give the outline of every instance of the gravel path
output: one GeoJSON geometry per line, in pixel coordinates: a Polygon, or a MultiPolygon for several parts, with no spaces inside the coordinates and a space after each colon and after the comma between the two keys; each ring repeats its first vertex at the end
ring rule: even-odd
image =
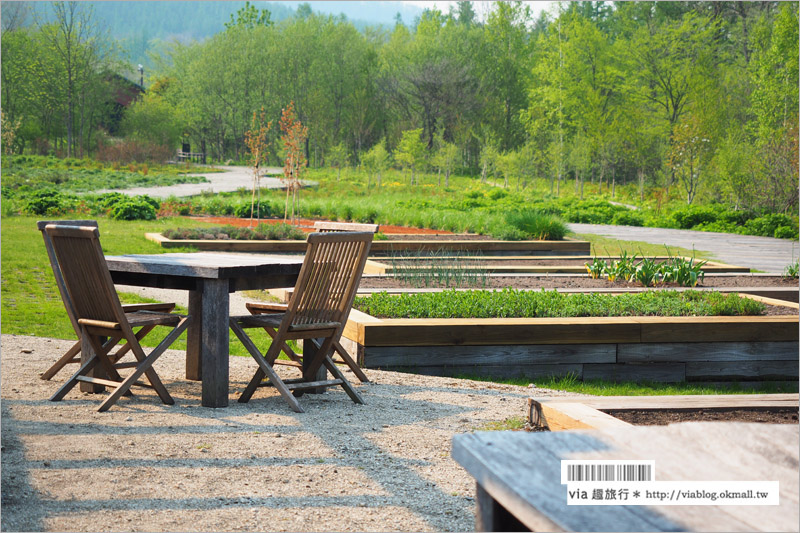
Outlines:
{"type": "MultiPolygon", "coordinates": [[[[181,184],[169,186],[149,187],[141,187],[126,189],[119,189],[115,191],[131,196],[140,195],[148,195],[155,198],[166,198],[171,196],[180,197],[194,196],[204,193],[214,193],[235,191],[241,188],[252,190],[253,178],[251,171],[248,167],[226,166],[218,166],[223,172],[203,174],[209,181],[205,183],[187,184],[181,184]]],[[[280,178],[262,176],[259,181],[262,188],[276,189],[284,186],[280,178]]],[[[266,176],[282,175],[282,168],[268,167],[263,171],[266,176]]],[[[96,192],[101,193],[112,191],[109,189],[105,189],[96,192]]]]}
{"type": "Polygon", "coordinates": [[[568,229],[579,234],[595,234],[622,240],[642,241],[654,244],[664,244],[709,252],[718,260],[732,265],[743,266],[769,273],[782,273],[785,267],[797,259],[800,254],[800,246],[797,241],[765,237],[671,229],[570,223],[568,229]]]}
{"type": "MultiPolygon", "coordinates": [[[[2,531],[474,531],[474,480],[450,458],[452,435],[482,428],[489,422],[524,416],[527,396],[565,394],[552,391],[370,370],[371,384],[356,384],[367,405],[354,405],[339,387],[322,395],[303,395],[304,414],[294,414],[276,393],[262,388],[251,402],[217,410],[200,407],[200,383],[184,380],[184,354],[170,350],[157,361],[156,368],[177,403],[165,407],[149,389],[137,389],[135,399],[124,398],[107,413],[96,413],[100,398],[73,391],[59,404],[46,401],[66,377],[65,371],[48,383],[37,378],[72,342],[34,337],[2,335],[2,531]]],[[[231,395],[235,398],[252,375],[255,365],[249,358],[231,357],[231,395]]]]}

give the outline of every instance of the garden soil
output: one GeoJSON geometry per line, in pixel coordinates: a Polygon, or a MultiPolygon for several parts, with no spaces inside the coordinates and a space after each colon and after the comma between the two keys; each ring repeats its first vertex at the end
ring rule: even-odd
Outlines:
{"type": "Polygon", "coordinates": [[[106,413],[95,412],[103,396],[72,391],[61,403],[47,401],[75,367],[69,367],[50,381],[41,381],[38,376],[71,345],[71,341],[22,336],[2,335],[2,531],[474,531],[475,481],[450,458],[452,436],[507,419],[524,417],[528,396],[567,394],[559,391],[369,370],[370,384],[352,380],[367,404],[355,405],[339,387],[320,395],[305,394],[300,400],[307,413],[295,414],[273,390],[261,388],[247,405],[235,402],[257,366],[250,358],[231,357],[231,402],[228,408],[214,409],[200,407],[201,383],[185,380],[183,352],[168,350],[154,366],[177,403],[167,407],[148,389],[136,389],[135,398],[124,398],[106,413]]]}

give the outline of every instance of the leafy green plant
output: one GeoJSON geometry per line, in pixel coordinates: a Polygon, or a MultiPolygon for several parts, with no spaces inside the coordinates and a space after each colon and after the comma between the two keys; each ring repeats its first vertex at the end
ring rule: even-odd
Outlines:
{"type": "Polygon", "coordinates": [[[598,279],[606,272],[607,264],[605,260],[596,257],[589,263],[585,263],[589,276],[593,279],[598,279]]]}
{"type": "Polygon", "coordinates": [[[635,263],[637,258],[636,254],[629,256],[627,251],[621,251],[619,259],[613,261],[611,265],[604,270],[610,282],[620,278],[626,281],[630,281],[636,271],[636,267],[635,263]]]}
{"type": "Polygon", "coordinates": [[[109,216],[115,220],[155,220],[157,209],[146,197],[136,196],[138,197],[127,197],[114,203],[110,209],[109,216]]]}
{"type": "Polygon", "coordinates": [[[786,278],[792,278],[797,279],[800,273],[800,260],[795,260],[794,263],[791,263],[784,268],[783,275],[786,278]]]}
{"type": "Polygon", "coordinates": [[[766,308],[762,303],[741,297],[734,293],[726,295],[710,291],[681,291],[657,290],[638,293],[614,294],[588,293],[560,293],[556,291],[528,291],[509,289],[498,290],[472,290],[460,291],[449,289],[442,292],[393,295],[383,292],[356,298],[355,307],[364,312],[381,318],[513,318],[615,316],[703,316],[726,315],[759,315],[766,308]]]}
{"type": "Polygon", "coordinates": [[[665,283],[674,282],[682,286],[691,287],[695,287],[698,283],[704,279],[704,273],[701,268],[708,262],[704,260],[695,263],[694,258],[671,257],[660,265],[658,271],[661,277],[661,281],[665,283]]]}
{"type": "Polygon", "coordinates": [[[633,277],[644,286],[647,287],[654,285],[659,279],[659,266],[653,258],[643,258],[636,267],[633,277]]]}

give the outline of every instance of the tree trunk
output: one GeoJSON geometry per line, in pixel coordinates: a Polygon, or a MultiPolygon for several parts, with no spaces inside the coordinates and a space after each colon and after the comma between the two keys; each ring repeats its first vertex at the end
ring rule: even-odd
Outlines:
{"type": "Polygon", "coordinates": [[[639,184],[640,194],[640,202],[644,202],[644,172],[643,168],[639,168],[638,171],[639,184]]]}

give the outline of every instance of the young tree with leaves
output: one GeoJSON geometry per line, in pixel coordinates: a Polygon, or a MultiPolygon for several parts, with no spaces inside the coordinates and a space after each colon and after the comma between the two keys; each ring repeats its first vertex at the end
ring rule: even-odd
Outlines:
{"type": "Polygon", "coordinates": [[[251,210],[250,219],[251,228],[253,225],[253,217],[256,204],[256,196],[258,196],[258,209],[256,212],[256,219],[260,222],[260,176],[261,168],[266,165],[268,149],[267,136],[272,124],[271,122],[265,122],[265,109],[262,107],[259,115],[254,110],[251,122],[251,129],[245,133],[245,143],[250,153],[250,164],[253,175],[253,188],[251,200],[251,210]]]}
{"type": "Polygon", "coordinates": [[[285,221],[288,216],[290,195],[291,197],[291,222],[294,223],[298,192],[301,186],[301,178],[306,169],[305,142],[308,136],[308,128],[301,123],[297,117],[293,100],[282,112],[280,127],[283,134],[281,138],[284,144],[285,153],[284,166],[284,180],[287,192],[284,217],[285,221]]]}
{"type": "Polygon", "coordinates": [[[374,146],[361,158],[367,172],[368,177],[367,184],[367,190],[370,186],[370,178],[374,173],[377,177],[377,186],[381,187],[382,172],[389,168],[391,156],[387,150],[383,147],[383,142],[379,142],[374,146]]]}
{"type": "Polygon", "coordinates": [[[418,179],[415,181],[415,170],[424,164],[425,152],[425,146],[421,138],[423,132],[423,128],[404,131],[403,130],[401,140],[394,152],[394,159],[404,167],[410,169],[411,174],[410,185],[418,184],[418,179]]]}

